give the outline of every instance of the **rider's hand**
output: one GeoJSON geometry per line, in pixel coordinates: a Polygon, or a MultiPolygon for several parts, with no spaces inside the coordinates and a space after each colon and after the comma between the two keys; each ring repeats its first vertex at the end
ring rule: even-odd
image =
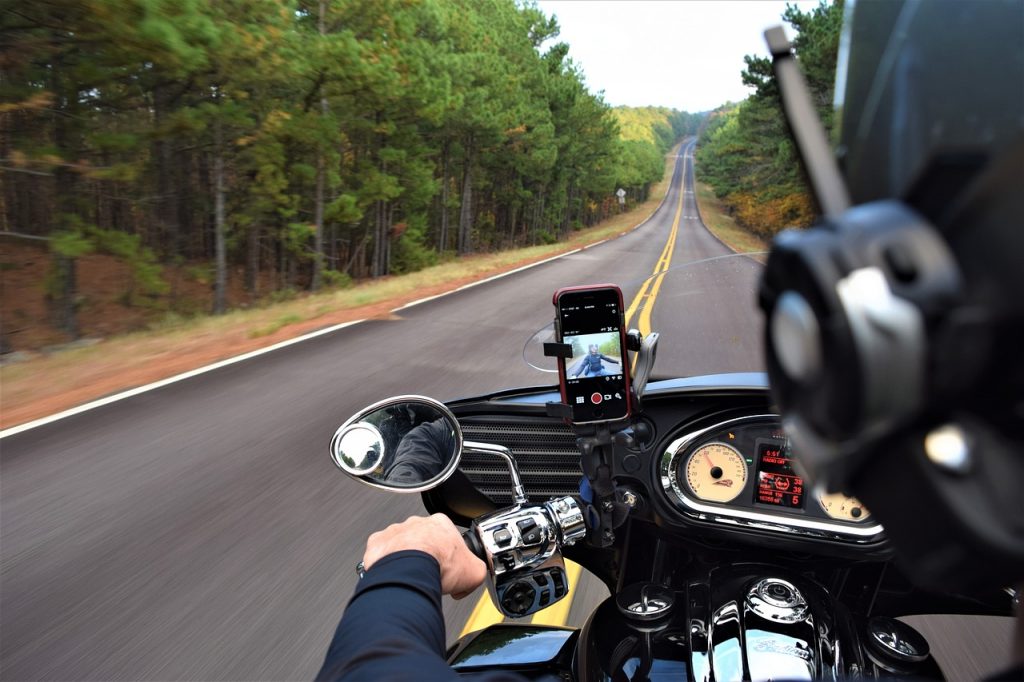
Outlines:
{"type": "Polygon", "coordinates": [[[440,565],[441,586],[443,594],[450,594],[459,599],[469,594],[481,584],[486,576],[486,565],[469,551],[459,531],[447,516],[438,513],[428,517],[411,517],[401,523],[392,525],[369,536],[363,559],[364,569],[369,570],[375,562],[387,555],[404,550],[420,550],[434,557],[440,565]]]}

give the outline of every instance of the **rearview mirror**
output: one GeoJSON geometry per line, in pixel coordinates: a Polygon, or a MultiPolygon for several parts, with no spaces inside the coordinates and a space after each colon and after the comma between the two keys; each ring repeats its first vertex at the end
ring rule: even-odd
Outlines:
{"type": "Polygon", "coordinates": [[[457,420],[444,404],[424,396],[399,396],[373,404],[346,421],[335,433],[330,446],[333,462],[346,474],[370,486],[404,493],[419,492],[435,487],[447,479],[457,467],[463,449],[463,436],[457,420]]]}

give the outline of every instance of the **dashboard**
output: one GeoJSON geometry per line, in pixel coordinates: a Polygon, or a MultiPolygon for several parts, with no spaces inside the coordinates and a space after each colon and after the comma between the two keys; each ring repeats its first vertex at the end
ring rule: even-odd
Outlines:
{"type": "MultiPolygon", "coordinates": [[[[766,378],[760,373],[697,376],[649,383],[645,394],[643,419],[650,437],[645,444],[616,443],[610,459],[612,477],[622,486],[648,501],[633,511],[633,518],[670,534],[822,555],[880,556],[889,552],[884,530],[868,507],[846,495],[824,495],[797,472],[798,453],[792,452],[777,415],[772,413],[766,378]]],[[[572,427],[546,413],[545,404],[561,400],[555,389],[518,389],[451,403],[466,440],[506,446],[516,460],[530,502],[541,503],[555,496],[580,494],[581,458],[572,427]]],[[[493,456],[465,454],[459,466],[468,489],[452,479],[427,500],[428,510],[444,512],[466,522],[485,512],[478,495],[498,508],[512,504],[511,485],[504,463],[493,456]]]]}
{"type": "Polygon", "coordinates": [[[860,502],[843,494],[826,494],[816,489],[800,476],[795,466],[796,457],[776,415],[764,414],[730,419],[699,430],[687,432],[671,441],[662,454],[658,465],[661,488],[677,512],[692,520],[735,527],[739,526],[785,534],[861,543],[874,542],[884,531],[860,502]]]}

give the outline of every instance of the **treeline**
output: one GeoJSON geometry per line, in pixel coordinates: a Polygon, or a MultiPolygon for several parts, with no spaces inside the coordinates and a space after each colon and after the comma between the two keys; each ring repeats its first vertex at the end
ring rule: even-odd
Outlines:
{"type": "Polygon", "coordinates": [[[507,0],[203,0],[34,0],[0,13],[6,52],[0,78],[0,230],[49,237],[56,263],[47,288],[62,326],[74,333],[75,258],[100,250],[132,263],[140,300],[162,296],[161,264],[208,263],[215,289],[214,309],[224,310],[227,273],[240,268],[249,291],[313,288],[420,269],[443,257],[557,240],[618,210],[617,188],[640,200],[663,174],[663,153],[679,136],[696,132],[696,117],[668,110],[613,110],[587,88],[558,36],[558,24],[534,6],[507,0]]]}
{"type": "Polygon", "coordinates": [[[664,155],[681,136],[696,133],[707,114],[682,112],[661,107],[617,107],[613,111],[620,130],[619,159],[619,186],[637,188],[642,194],[641,199],[645,199],[650,185],[650,178],[656,177],[660,179],[664,169],[664,155]]]}
{"type": "MultiPolygon", "coordinates": [[[[742,73],[743,82],[754,89],[753,95],[739,105],[728,105],[711,113],[700,135],[697,153],[697,178],[709,184],[743,226],[764,237],[770,237],[785,227],[810,225],[818,214],[807,181],[801,169],[798,154],[787,131],[779,94],[769,58],[749,56],[745,57],[746,68],[742,73]]],[[[831,131],[833,119],[833,93],[842,13],[842,0],[832,4],[822,3],[808,13],[789,5],[781,17],[795,29],[794,48],[807,79],[813,101],[827,129],[831,131]]]]}

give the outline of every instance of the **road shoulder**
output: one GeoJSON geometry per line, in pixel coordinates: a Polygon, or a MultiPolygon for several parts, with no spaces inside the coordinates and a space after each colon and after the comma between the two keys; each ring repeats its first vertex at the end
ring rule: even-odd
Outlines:
{"type": "Polygon", "coordinates": [[[421,276],[428,284],[411,289],[396,287],[401,293],[381,296],[371,303],[340,308],[331,307],[329,294],[309,296],[297,301],[268,308],[257,323],[246,311],[163,332],[149,332],[126,335],[0,367],[0,430],[26,425],[104,400],[108,402],[128,391],[138,393],[155,384],[189,376],[205,368],[314,334],[318,331],[362,320],[388,318],[399,308],[428,298],[437,297],[587,248],[638,229],[661,208],[670,185],[677,147],[667,154],[665,179],[656,187],[648,201],[597,226],[578,233],[552,249],[506,252],[488,261],[489,256],[470,257],[469,275],[432,283],[424,270],[405,277],[421,276]],[[303,313],[285,311],[288,306],[304,305],[303,313]]]}

